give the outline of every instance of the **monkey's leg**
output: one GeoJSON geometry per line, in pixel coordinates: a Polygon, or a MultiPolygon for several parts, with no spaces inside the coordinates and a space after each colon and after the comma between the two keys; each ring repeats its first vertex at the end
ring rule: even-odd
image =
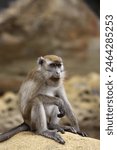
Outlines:
{"type": "Polygon", "coordinates": [[[52,130],[57,129],[57,131],[62,132],[60,133],[65,133],[65,131],[75,133],[77,133],[77,131],[75,130],[76,129],[70,126],[67,126],[59,125],[59,120],[61,119],[57,117],[58,112],[58,108],[55,106],[53,110],[51,115],[51,119],[49,123],[48,124],[48,128],[52,130]]]}
{"type": "Polygon", "coordinates": [[[51,130],[58,129],[56,130],[62,133],[62,134],[65,133],[63,128],[61,128],[61,126],[59,124],[60,117],[59,119],[57,116],[59,112],[58,108],[55,106],[51,114],[51,118],[49,123],[48,124],[48,128],[51,130]]]}
{"type": "Polygon", "coordinates": [[[56,130],[54,130],[52,131],[47,129],[47,122],[45,110],[42,102],[38,101],[37,100],[33,106],[32,105],[31,117],[32,127],[35,127],[36,129],[36,133],[38,134],[54,140],[61,144],[64,144],[65,142],[59,134],[58,134],[56,130]]]}
{"type": "Polygon", "coordinates": [[[60,133],[65,133],[65,131],[72,132],[73,133],[77,133],[77,131],[75,130],[76,129],[70,126],[65,126],[59,125],[59,120],[61,119],[57,117],[58,112],[58,108],[55,106],[53,110],[51,115],[51,119],[49,123],[48,124],[48,128],[52,130],[57,129],[57,131],[62,132],[60,133]]]}

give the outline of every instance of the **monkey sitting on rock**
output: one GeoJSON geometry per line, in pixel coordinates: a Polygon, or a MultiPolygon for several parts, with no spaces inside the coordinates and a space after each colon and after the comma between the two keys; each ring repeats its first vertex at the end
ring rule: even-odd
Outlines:
{"type": "Polygon", "coordinates": [[[47,55],[43,57],[39,57],[37,61],[37,67],[35,68],[29,73],[24,81],[21,86],[19,92],[19,105],[22,116],[25,122],[7,132],[0,135],[0,142],[4,141],[8,139],[14,135],[22,131],[31,131],[37,134],[37,135],[41,135],[45,137],[50,138],[62,144],[66,143],[65,142],[63,138],[57,133],[58,131],[62,133],[66,131],[71,132],[77,134],[77,133],[83,136],[87,135],[83,132],[81,132],[78,123],[77,117],[76,117],[68,100],[65,92],[63,83],[65,74],[64,67],[61,57],[60,57],[53,55],[47,55]],[[66,115],[70,121],[71,122],[71,126],[63,126],[59,125],[59,121],[62,116],[66,115]]]}

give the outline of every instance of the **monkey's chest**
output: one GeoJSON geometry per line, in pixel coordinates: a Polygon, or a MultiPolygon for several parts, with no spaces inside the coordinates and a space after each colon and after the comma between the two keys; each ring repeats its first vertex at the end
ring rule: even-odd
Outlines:
{"type": "Polygon", "coordinates": [[[54,97],[56,92],[56,88],[49,86],[41,90],[41,94],[54,97]]]}
{"type": "MultiPolygon", "coordinates": [[[[46,115],[47,117],[48,122],[50,120],[52,115],[54,111],[54,108],[55,110],[57,106],[48,104],[45,104],[44,106],[46,115]]],[[[50,96],[55,97],[55,93],[56,89],[54,88],[48,87],[50,88],[47,88],[46,92],[45,90],[45,95],[46,95],[50,96]]]]}

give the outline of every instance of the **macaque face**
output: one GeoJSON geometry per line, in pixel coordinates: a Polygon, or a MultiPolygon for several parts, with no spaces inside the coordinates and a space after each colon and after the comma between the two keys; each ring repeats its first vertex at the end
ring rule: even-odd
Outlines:
{"type": "Polygon", "coordinates": [[[64,67],[62,62],[57,62],[59,61],[53,62],[49,61],[51,62],[47,62],[46,69],[47,71],[51,73],[51,77],[60,79],[60,77],[61,79],[64,73],[64,67]]]}
{"type": "Polygon", "coordinates": [[[41,56],[41,62],[40,60],[41,64],[41,66],[43,73],[45,71],[47,75],[48,73],[48,78],[55,80],[53,79],[58,80],[60,80],[58,79],[64,78],[64,68],[62,60],[60,57],[52,55],[49,55],[42,58],[41,56]]]}

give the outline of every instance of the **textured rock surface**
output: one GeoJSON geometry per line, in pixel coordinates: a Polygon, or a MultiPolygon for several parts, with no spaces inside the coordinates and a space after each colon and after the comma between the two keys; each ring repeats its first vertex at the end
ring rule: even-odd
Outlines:
{"type": "Polygon", "coordinates": [[[69,133],[66,133],[61,135],[64,139],[66,141],[65,145],[61,145],[54,141],[43,137],[41,136],[35,135],[29,132],[24,132],[16,135],[7,141],[6,142],[0,143],[0,149],[3,150],[19,150],[17,149],[24,150],[53,150],[51,149],[58,150],[99,150],[100,144],[99,140],[94,139],[86,137],[81,137],[81,136],[69,133]]]}
{"type": "MultiPolygon", "coordinates": [[[[97,138],[98,137],[99,139],[99,134],[100,120],[99,116],[100,112],[100,93],[99,89],[100,87],[99,83],[100,77],[99,79],[99,74],[93,73],[91,73],[86,76],[74,76],[70,78],[70,79],[65,82],[65,86],[66,90],[69,100],[73,107],[76,114],[77,114],[81,128],[86,131],[89,135],[89,136],[97,138]]],[[[65,120],[65,123],[69,122],[65,120]]]]}
{"type": "Polygon", "coordinates": [[[0,100],[0,132],[5,132],[5,131],[18,125],[23,121],[20,113],[18,109],[18,96],[15,94],[11,92],[8,92],[4,94],[5,95],[1,97],[0,100]]]}

